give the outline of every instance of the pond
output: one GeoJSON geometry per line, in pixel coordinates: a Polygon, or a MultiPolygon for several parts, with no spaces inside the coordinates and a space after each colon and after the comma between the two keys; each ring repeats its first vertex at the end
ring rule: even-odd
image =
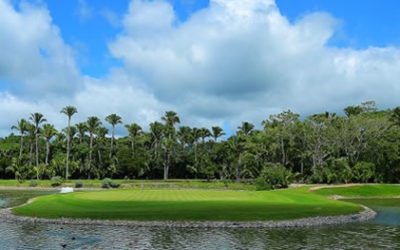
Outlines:
{"type": "MultiPolygon", "coordinates": [[[[356,201],[371,207],[379,213],[375,220],[365,223],[359,223],[336,226],[327,226],[307,228],[281,229],[188,229],[125,227],[93,226],[63,225],[37,225],[0,222],[0,249],[7,249],[394,249],[400,247],[400,198],[391,200],[366,200],[356,201]]],[[[25,202],[30,197],[39,194],[26,191],[0,191],[0,200],[3,207],[25,202]]]]}

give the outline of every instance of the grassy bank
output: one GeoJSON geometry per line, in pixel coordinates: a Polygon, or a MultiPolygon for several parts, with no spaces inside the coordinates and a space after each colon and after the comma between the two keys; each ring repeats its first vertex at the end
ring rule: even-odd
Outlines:
{"type": "Polygon", "coordinates": [[[400,185],[380,184],[369,184],[367,185],[361,185],[349,186],[329,187],[329,186],[315,190],[314,192],[321,195],[328,196],[339,195],[348,198],[371,198],[400,197],[400,185]]]}
{"type": "Polygon", "coordinates": [[[331,200],[323,196],[308,191],[308,188],[295,188],[286,190],[270,191],[261,191],[201,190],[115,190],[96,192],[83,192],[67,194],[56,194],[37,198],[33,203],[14,209],[14,213],[18,215],[51,218],[67,217],[74,218],[109,219],[150,220],[171,220],[175,221],[190,220],[205,221],[209,220],[216,221],[241,221],[293,219],[307,217],[349,214],[359,212],[361,207],[355,204],[331,200]]]}
{"type": "MultiPolygon", "coordinates": [[[[255,190],[255,186],[251,184],[246,183],[228,182],[217,181],[195,180],[174,180],[174,179],[163,181],[165,180],[127,180],[121,179],[112,181],[120,185],[120,188],[125,189],[218,189],[241,190],[255,190]]],[[[64,187],[74,187],[76,182],[81,182],[84,188],[100,188],[101,186],[102,180],[69,180],[63,182],[61,186],[64,187]]],[[[23,182],[19,182],[15,180],[0,180],[0,187],[31,187],[31,181],[29,180],[23,182]]],[[[46,188],[52,188],[51,183],[52,184],[50,180],[33,180],[37,187],[46,188]]]]}

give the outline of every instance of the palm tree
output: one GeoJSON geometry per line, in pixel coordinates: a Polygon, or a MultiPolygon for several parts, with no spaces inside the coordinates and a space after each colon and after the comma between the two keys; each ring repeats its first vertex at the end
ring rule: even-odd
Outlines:
{"type": "Polygon", "coordinates": [[[85,137],[85,133],[87,132],[87,123],[81,122],[83,123],[79,123],[74,126],[76,127],[79,138],[79,144],[81,144],[84,137],[85,137]]]}
{"type": "Polygon", "coordinates": [[[135,157],[135,149],[136,139],[142,132],[142,128],[138,125],[139,124],[134,123],[125,125],[125,127],[128,131],[129,136],[131,141],[131,148],[133,157],[135,157]]]}
{"type": "Polygon", "coordinates": [[[201,129],[199,129],[195,127],[195,128],[192,129],[192,133],[194,144],[195,167],[196,169],[198,166],[198,151],[197,153],[198,146],[198,142],[201,137],[201,129]]]}
{"type": "Polygon", "coordinates": [[[28,121],[24,120],[26,119],[22,119],[16,123],[18,124],[13,126],[12,125],[11,129],[14,129],[19,131],[20,135],[20,145],[19,158],[18,162],[21,163],[23,148],[23,141],[26,131],[27,133],[28,127],[28,121]]]}
{"type": "Polygon", "coordinates": [[[50,142],[53,137],[54,136],[58,134],[58,132],[53,125],[49,124],[44,124],[43,128],[42,135],[45,139],[46,141],[46,153],[45,164],[47,167],[49,158],[50,152],[50,142]]]}
{"type": "Polygon", "coordinates": [[[65,106],[61,111],[61,113],[65,114],[68,118],[67,137],[67,148],[66,167],[66,180],[68,180],[69,158],[70,152],[70,144],[71,136],[70,138],[71,119],[73,115],[77,113],[77,109],[75,107],[71,106],[65,106]]]}
{"type": "Polygon", "coordinates": [[[88,178],[90,178],[90,173],[92,161],[93,143],[94,136],[98,129],[101,125],[102,124],[99,118],[94,116],[90,117],[89,116],[86,123],[87,127],[87,131],[89,132],[90,139],[89,148],[89,152],[88,171],[88,178]]]}
{"type": "Polygon", "coordinates": [[[150,123],[150,140],[151,144],[150,147],[152,151],[152,160],[155,164],[157,168],[160,162],[160,147],[164,136],[163,132],[164,130],[164,126],[162,123],[155,121],[157,122],[150,123]]]}
{"type": "Polygon", "coordinates": [[[194,138],[192,133],[192,129],[190,127],[186,126],[181,126],[183,127],[179,127],[179,130],[177,134],[179,139],[184,148],[187,145],[192,145],[194,142],[194,138]]]}
{"type": "Polygon", "coordinates": [[[47,121],[42,114],[38,113],[32,113],[30,119],[33,123],[35,130],[34,129],[35,139],[36,158],[36,167],[40,166],[39,165],[39,151],[38,142],[40,131],[40,126],[42,123],[47,121]]]}
{"type": "Polygon", "coordinates": [[[171,158],[174,146],[175,146],[175,124],[180,123],[180,119],[175,111],[167,111],[162,119],[165,123],[165,129],[164,134],[165,132],[166,137],[168,137],[167,141],[165,141],[164,146],[166,150],[166,155],[164,165],[164,180],[168,179],[168,174],[170,166],[171,158]]]}
{"type": "Polygon", "coordinates": [[[200,136],[202,140],[201,140],[203,145],[205,144],[205,140],[206,138],[211,136],[211,135],[210,131],[206,128],[200,128],[200,136]]]}
{"type": "MultiPolygon", "coordinates": [[[[175,124],[180,123],[180,119],[177,114],[176,112],[172,111],[167,111],[162,119],[165,123],[165,124],[168,128],[169,129],[174,129],[175,124]]],[[[167,131],[170,132],[172,131],[167,131]]]]}
{"type": "Polygon", "coordinates": [[[212,127],[212,137],[214,138],[214,142],[217,142],[218,138],[226,134],[223,131],[223,129],[217,126],[214,127],[212,127]]]}
{"type": "Polygon", "coordinates": [[[247,122],[243,122],[241,127],[240,125],[238,128],[242,134],[243,133],[246,136],[250,135],[253,132],[254,126],[252,123],[247,122]]]}
{"type": "Polygon", "coordinates": [[[31,166],[33,162],[33,154],[35,142],[35,127],[32,123],[28,122],[27,123],[27,131],[26,136],[29,142],[29,165],[31,166]]]}
{"type": "Polygon", "coordinates": [[[98,179],[105,175],[106,169],[105,167],[104,169],[101,151],[101,149],[105,147],[104,146],[106,139],[106,135],[108,134],[109,130],[106,128],[100,125],[96,131],[96,144],[98,160],[97,169],[96,174],[97,172],[97,177],[98,179]]]}
{"type": "Polygon", "coordinates": [[[111,147],[110,145],[110,159],[111,159],[113,152],[114,141],[115,133],[115,126],[122,123],[122,118],[116,114],[111,114],[107,116],[105,120],[109,123],[111,124],[112,128],[111,147]]]}

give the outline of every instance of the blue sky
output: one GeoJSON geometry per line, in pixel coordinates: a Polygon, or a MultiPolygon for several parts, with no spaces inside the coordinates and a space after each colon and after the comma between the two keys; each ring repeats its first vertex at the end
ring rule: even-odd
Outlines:
{"type": "MultiPolygon", "coordinates": [[[[70,0],[66,1],[52,0],[46,0],[45,3],[48,7],[55,24],[61,29],[62,37],[77,50],[79,66],[83,73],[97,77],[105,76],[110,67],[121,65],[119,61],[110,56],[107,45],[121,30],[120,24],[113,23],[105,17],[119,19],[125,15],[130,1],[126,0],[111,1],[107,0],[70,0]]],[[[319,11],[328,13],[341,20],[340,29],[330,41],[330,46],[349,47],[361,49],[371,46],[396,46],[400,44],[400,28],[393,25],[400,22],[400,16],[398,12],[400,5],[399,0],[384,0],[380,1],[372,0],[303,0],[299,1],[291,0],[276,0],[277,4],[282,14],[289,18],[293,22],[312,12],[319,11]]],[[[169,0],[181,21],[185,21],[192,13],[205,8],[209,5],[209,0],[169,0]]]]}
{"type": "Polygon", "coordinates": [[[174,110],[180,115],[183,124],[209,127],[217,125],[234,132],[243,120],[259,126],[268,116],[289,109],[304,116],[323,111],[340,112],[344,107],[375,99],[380,108],[390,108],[399,105],[400,95],[400,14],[400,0],[209,0],[138,0],[0,0],[0,116],[9,118],[0,120],[0,135],[8,134],[15,121],[34,112],[40,112],[60,129],[65,125],[65,120],[59,111],[63,106],[74,105],[79,109],[74,122],[83,121],[89,116],[96,115],[103,119],[112,112],[121,115],[126,123],[137,122],[145,128],[149,123],[159,119],[168,110],[174,110]]]}

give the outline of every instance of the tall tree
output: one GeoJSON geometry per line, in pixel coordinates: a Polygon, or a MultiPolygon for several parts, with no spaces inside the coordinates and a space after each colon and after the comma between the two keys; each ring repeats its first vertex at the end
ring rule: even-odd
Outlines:
{"type": "Polygon", "coordinates": [[[94,137],[98,129],[101,125],[101,122],[99,118],[94,116],[90,116],[92,117],[88,117],[87,122],[86,120],[87,130],[89,133],[90,138],[89,147],[89,152],[88,171],[88,177],[90,180],[90,173],[92,169],[92,161],[93,147],[93,143],[94,137]]]}
{"type": "Polygon", "coordinates": [[[79,144],[81,144],[85,136],[85,134],[87,131],[87,123],[81,122],[83,123],[79,123],[74,126],[76,126],[79,139],[79,144]]]}
{"type": "Polygon", "coordinates": [[[168,180],[168,175],[171,163],[171,158],[173,157],[173,153],[175,146],[176,142],[175,137],[176,132],[175,128],[175,124],[180,123],[180,119],[175,111],[167,111],[163,117],[162,118],[162,119],[165,123],[165,129],[164,133],[166,134],[166,139],[163,144],[166,150],[165,154],[164,167],[164,180],[168,180]]]}
{"type": "Polygon", "coordinates": [[[45,165],[47,166],[49,162],[50,150],[50,142],[52,138],[56,135],[57,135],[58,132],[53,125],[49,124],[44,124],[42,134],[43,138],[44,137],[46,141],[46,152],[45,165]]]}
{"type": "Polygon", "coordinates": [[[214,139],[214,142],[217,142],[218,138],[226,134],[223,131],[223,129],[217,126],[213,126],[215,127],[212,127],[212,135],[214,139]]]}
{"type": "Polygon", "coordinates": [[[35,130],[35,141],[36,159],[36,167],[40,166],[39,165],[39,147],[38,143],[40,131],[40,125],[45,122],[47,121],[41,113],[32,113],[30,117],[30,119],[33,123],[35,130]]]}
{"type": "Polygon", "coordinates": [[[28,121],[24,120],[26,119],[22,119],[17,122],[17,125],[12,126],[12,129],[17,130],[19,131],[20,135],[20,148],[18,162],[20,165],[22,158],[23,149],[24,137],[25,135],[28,130],[28,121]]]}
{"type": "Polygon", "coordinates": [[[122,118],[116,114],[111,114],[107,116],[105,120],[109,123],[111,124],[112,128],[112,134],[111,139],[110,152],[109,156],[111,160],[113,154],[115,135],[115,126],[122,123],[122,118]]]}
{"type": "Polygon", "coordinates": [[[77,109],[73,106],[65,106],[61,111],[61,113],[66,115],[68,118],[67,137],[67,149],[66,166],[65,179],[68,180],[69,161],[70,151],[71,130],[71,119],[73,115],[77,113],[77,109]]]}
{"type": "Polygon", "coordinates": [[[131,123],[133,124],[129,124],[125,125],[126,130],[127,129],[131,143],[132,156],[135,157],[136,144],[136,140],[139,135],[143,132],[141,127],[137,124],[135,123],[131,123]]]}
{"type": "Polygon", "coordinates": [[[150,148],[152,151],[152,162],[156,168],[158,168],[160,164],[161,158],[161,145],[164,135],[163,130],[164,132],[164,126],[162,123],[155,121],[157,122],[150,123],[150,144],[151,142],[150,148]]]}

